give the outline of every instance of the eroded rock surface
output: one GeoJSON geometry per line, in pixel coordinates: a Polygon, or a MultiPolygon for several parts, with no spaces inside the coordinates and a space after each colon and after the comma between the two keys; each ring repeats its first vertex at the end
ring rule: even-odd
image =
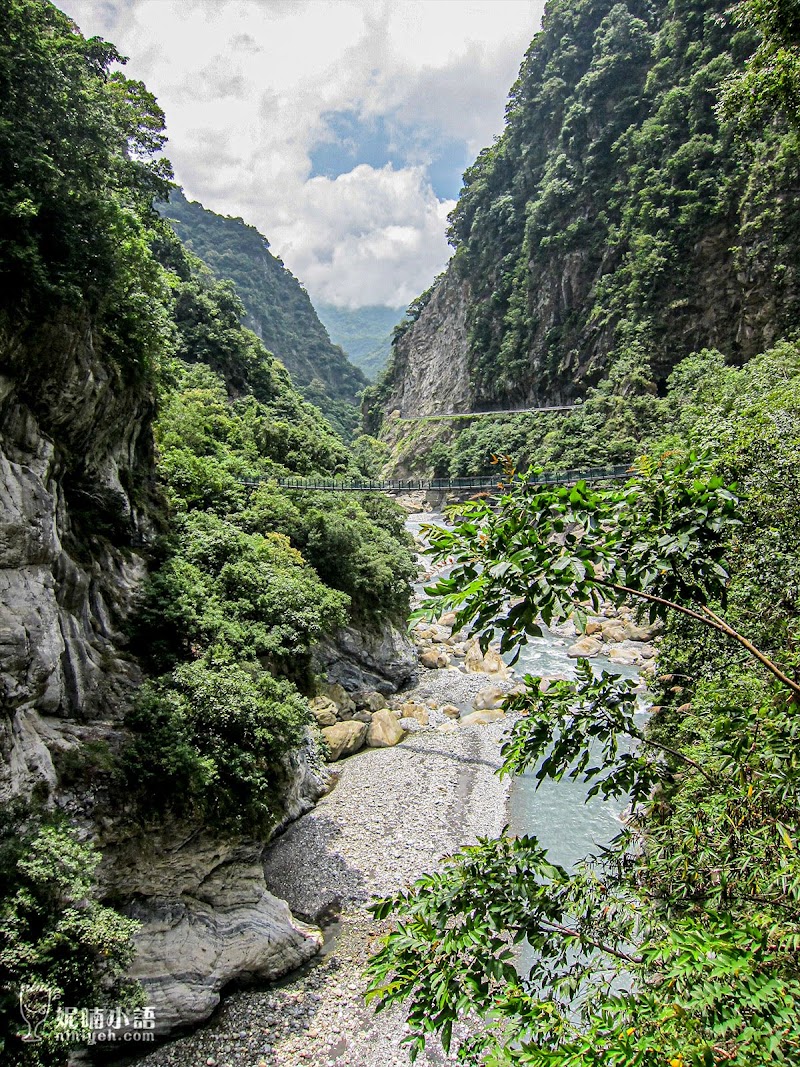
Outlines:
{"type": "MultiPolygon", "coordinates": [[[[142,675],[127,646],[126,627],[147,570],[147,546],[153,535],[154,469],[150,423],[154,403],[135,368],[120,368],[98,354],[88,320],[67,317],[23,336],[0,335],[0,802],[33,796],[65,809],[103,851],[98,884],[108,899],[141,922],[132,974],[143,981],[162,1033],[207,1017],[218,1003],[220,989],[234,978],[275,978],[308,959],[319,947],[319,933],[293,919],[286,904],[267,891],[260,862],[265,842],[215,839],[195,825],[161,825],[144,831],[107,807],[92,782],[66,783],[62,770],[90,749],[114,751],[127,740],[124,718],[142,675]]],[[[282,825],[307,811],[326,788],[325,775],[301,752],[285,762],[282,825]]]]}
{"type": "Polygon", "coordinates": [[[339,685],[347,692],[370,690],[385,694],[394,692],[413,678],[418,666],[416,651],[406,633],[387,622],[376,632],[363,631],[350,627],[341,628],[333,639],[325,639],[315,646],[313,657],[315,670],[330,683],[339,685]]]}
{"type": "Polygon", "coordinates": [[[142,924],[136,937],[137,954],[130,974],[142,982],[148,1002],[155,1006],[157,1031],[163,1033],[207,1018],[218,1004],[221,990],[233,980],[278,978],[310,959],[321,948],[321,932],[293,918],[287,904],[267,890],[261,859],[264,848],[262,843],[221,840],[196,828],[195,834],[181,840],[179,827],[154,832],[146,841],[114,842],[105,851],[101,875],[107,892],[130,899],[122,910],[142,924]]]}

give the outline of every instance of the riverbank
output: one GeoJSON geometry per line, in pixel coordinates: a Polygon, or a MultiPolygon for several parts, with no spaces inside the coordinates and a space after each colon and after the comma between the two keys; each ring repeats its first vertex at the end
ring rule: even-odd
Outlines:
{"type": "MultiPolygon", "coordinates": [[[[401,1011],[376,1013],[363,1002],[365,964],[383,928],[365,910],[371,898],[391,893],[424,873],[435,870],[443,858],[480,836],[498,834],[507,820],[507,784],[498,780],[499,741],[508,724],[507,720],[448,732],[431,729],[418,732],[393,749],[368,749],[336,765],[339,780],[333,791],[271,846],[266,857],[267,884],[271,891],[287,900],[295,915],[326,925],[339,916],[327,954],[315,964],[273,988],[243,990],[229,996],[210,1023],[186,1037],[173,1041],[139,1061],[141,1067],[326,1067],[403,1067],[411,1061],[401,1043],[406,1031],[401,1011]]],[[[440,1051],[418,1059],[420,1065],[455,1062],[440,1051]]]]}

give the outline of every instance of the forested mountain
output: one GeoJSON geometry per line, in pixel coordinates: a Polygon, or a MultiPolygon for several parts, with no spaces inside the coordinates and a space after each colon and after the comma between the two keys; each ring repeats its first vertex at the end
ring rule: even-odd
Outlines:
{"type": "Polygon", "coordinates": [[[401,307],[392,308],[379,305],[351,309],[318,302],[315,307],[332,340],[343,348],[350,360],[371,380],[376,378],[385,367],[391,348],[393,328],[404,318],[405,308],[401,307]]]}
{"type": "Polygon", "coordinates": [[[284,364],[302,395],[321,409],[341,433],[352,434],[358,421],[354,406],[367,380],[359,369],[350,362],[338,345],[332,343],[304,288],[279,259],[270,252],[268,240],[253,227],[236,218],[221,216],[204,208],[200,203],[187,201],[180,189],[172,189],[169,200],[160,210],[171,221],[184,244],[210,268],[218,278],[232,281],[245,307],[246,325],[256,333],[266,348],[284,364]]]}
{"type": "MultiPolygon", "coordinates": [[[[414,573],[400,511],[384,497],[292,497],[274,482],[285,474],[359,475],[356,459],[319,410],[298,394],[285,368],[243,323],[244,309],[230,282],[221,280],[188,251],[153,207],[170,193],[171,168],[162,156],[165,117],[146,87],[111,69],[122,60],[112,44],[82,36],[70,19],[45,0],[6,0],[0,46],[0,633],[0,1058],[3,1064],[48,1067],[63,1064],[66,1049],[54,1006],[139,1005],[142,991],[125,974],[158,987],[160,1032],[208,1016],[225,984],[243,972],[276,976],[316,953],[318,943],[265,888],[259,854],[280,821],[305,811],[322,790],[308,700],[316,686],[311,647],[348,624],[348,636],[397,634],[391,622],[404,622],[414,573]],[[40,1041],[21,1040],[20,994],[39,997],[40,1041]],[[230,896],[228,884],[254,887],[230,896]]],[[[307,359],[318,351],[332,383],[343,366],[354,390],[361,379],[328,340],[300,286],[269,254],[256,231],[184,205],[209,227],[223,259],[230,229],[254,248],[255,262],[282,287],[271,338],[307,359]]],[[[344,411],[354,394],[340,383],[334,410],[344,411]]]]}
{"type": "Polygon", "coordinates": [[[373,996],[381,1007],[404,1003],[415,1052],[439,1037],[462,1064],[507,1067],[737,1067],[796,1064],[800,1058],[800,729],[800,538],[800,321],[798,303],[798,133],[800,129],[800,8],[795,1],[743,0],[733,6],[684,0],[646,3],[551,2],[513,92],[505,135],[471,167],[452,224],[457,256],[446,276],[410,308],[387,381],[371,394],[390,409],[383,431],[396,448],[395,462],[469,473],[495,462],[498,491],[460,506],[451,526],[431,533],[437,561],[448,569],[428,592],[430,617],[451,609],[455,622],[513,654],[530,640],[537,666],[551,626],[580,634],[572,678],[526,675],[523,694],[504,706],[519,713],[503,748],[503,772],[546,786],[569,781],[626,807],[611,843],[587,842],[581,862],[557,865],[537,810],[528,835],[508,832],[465,848],[439,870],[378,904],[373,913],[397,921],[371,962],[373,996]],[[599,666],[601,618],[626,609],[660,627],[642,715],[634,681],[599,666]],[[581,397],[585,403],[570,415],[489,417],[451,432],[394,419],[428,402],[489,404],[581,397]],[[613,457],[629,466],[624,484],[545,484],[517,462],[578,467],[613,457]],[[512,946],[531,946],[522,969],[512,946]]]}
{"type": "MultiPolygon", "coordinates": [[[[712,346],[738,365],[795,327],[800,309],[800,197],[800,157],[797,134],[779,116],[760,124],[720,109],[721,91],[732,74],[741,70],[757,41],[752,29],[732,18],[727,0],[581,1],[549,3],[541,32],[534,38],[510,95],[504,133],[468,168],[449,232],[456,253],[444,278],[415,305],[395,345],[389,375],[365,400],[369,428],[376,429],[382,413],[398,409],[410,416],[449,410],[453,396],[472,409],[520,407],[586,398],[597,385],[623,396],[662,393],[671,368],[690,352],[712,346]]],[[[407,467],[422,449],[401,440],[397,450],[407,467]]],[[[544,437],[529,424],[530,456],[544,437]]],[[[454,460],[450,430],[436,435],[452,451],[439,462],[454,460]]],[[[470,433],[492,434],[488,427],[470,433]]]]}

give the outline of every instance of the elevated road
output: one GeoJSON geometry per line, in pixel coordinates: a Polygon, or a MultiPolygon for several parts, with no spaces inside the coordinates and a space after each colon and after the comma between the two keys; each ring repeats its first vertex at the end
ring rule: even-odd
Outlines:
{"type": "Polygon", "coordinates": [[[487,411],[453,412],[449,413],[438,413],[429,415],[411,416],[399,415],[391,421],[406,422],[470,419],[523,414],[548,413],[559,412],[568,412],[580,408],[580,403],[571,405],[549,406],[519,409],[506,409],[487,411]]]}

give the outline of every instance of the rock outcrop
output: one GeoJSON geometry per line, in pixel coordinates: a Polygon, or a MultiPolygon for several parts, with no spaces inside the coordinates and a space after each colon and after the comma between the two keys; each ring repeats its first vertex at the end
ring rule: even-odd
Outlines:
{"type": "Polygon", "coordinates": [[[474,396],[470,383],[468,359],[467,314],[468,291],[466,283],[449,270],[434,288],[430,299],[415,322],[400,335],[394,345],[392,389],[384,404],[386,412],[396,412],[403,418],[472,410],[474,396]]]}
{"type": "Polygon", "coordinates": [[[155,1007],[157,1033],[165,1034],[178,1027],[199,1022],[208,1017],[219,1002],[221,990],[232,981],[277,978],[307,961],[321,948],[321,932],[293,918],[287,904],[267,891],[262,861],[263,842],[224,840],[207,833],[200,827],[164,826],[141,838],[107,841],[99,874],[103,888],[111,899],[125,902],[120,909],[142,924],[136,936],[137,954],[130,974],[142,983],[148,1003],[155,1007]]]}
{"type": "Polygon", "coordinates": [[[364,631],[349,627],[341,628],[333,638],[328,638],[318,643],[313,652],[313,663],[315,672],[332,684],[338,684],[349,692],[371,690],[386,694],[394,692],[412,679],[417,668],[417,657],[414,647],[406,634],[388,621],[377,631],[364,631]]]}
{"type": "MultiPolygon", "coordinates": [[[[108,901],[141,922],[132,974],[143,982],[161,1033],[208,1017],[226,983],[250,977],[275,978],[307,960],[319,948],[320,934],[293,919],[286,904],[267,892],[261,865],[265,842],[220,839],[189,823],[143,829],[110,812],[95,784],[69,784],[62,772],[70,761],[79,763],[93,747],[114,752],[127,738],[123,720],[142,675],[128,648],[124,629],[147,571],[146,552],[153,530],[152,399],[133,367],[127,371],[100,357],[88,319],[67,316],[28,335],[0,337],[0,799],[33,797],[66,809],[103,852],[97,883],[108,901]]],[[[308,810],[326,787],[326,777],[303,752],[285,761],[282,825],[308,810]]]]}
{"type": "Polygon", "coordinates": [[[28,337],[0,338],[0,693],[2,697],[0,796],[30,796],[38,785],[51,790],[56,782],[52,751],[79,743],[81,724],[120,722],[140,673],[125,649],[124,626],[146,569],[138,547],[151,536],[145,508],[152,468],[152,449],[149,422],[153,402],[143,387],[96,357],[93,335],[86,319],[65,319],[28,337]]]}

